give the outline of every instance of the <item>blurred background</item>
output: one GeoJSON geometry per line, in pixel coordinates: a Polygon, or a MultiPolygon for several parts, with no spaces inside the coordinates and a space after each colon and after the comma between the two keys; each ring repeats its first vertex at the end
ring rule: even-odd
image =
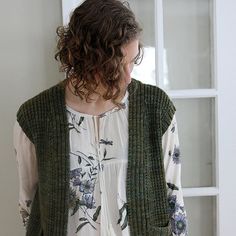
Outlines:
{"type": "MultiPolygon", "coordinates": [[[[235,234],[234,220],[236,216],[236,192],[235,185],[236,173],[235,169],[236,163],[235,123],[236,117],[236,34],[236,0],[230,0],[135,0],[129,0],[130,6],[135,13],[143,29],[142,41],[145,46],[145,55],[142,64],[134,68],[133,77],[145,83],[152,84],[165,90],[173,101],[177,109],[177,117],[182,165],[182,184],[184,191],[184,199],[189,221],[189,236],[226,236],[235,234]]],[[[54,59],[54,53],[56,45],[56,27],[68,22],[70,12],[83,1],[77,0],[59,0],[49,1],[23,0],[19,1],[13,0],[1,2],[0,15],[1,36],[0,41],[0,60],[1,78],[0,95],[1,129],[0,148],[2,152],[0,162],[0,222],[1,236],[24,235],[24,228],[18,210],[18,194],[19,187],[16,163],[13,146],[13,127],[18,107],[26,100],[63,79],[64,75],[59,72],[59,66],[54,59]]]]}

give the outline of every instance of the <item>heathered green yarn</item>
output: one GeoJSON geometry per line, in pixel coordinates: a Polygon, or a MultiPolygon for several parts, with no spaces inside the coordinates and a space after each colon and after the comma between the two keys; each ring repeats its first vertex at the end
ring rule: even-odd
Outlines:
{"type": "MultiPolygon", "coordinates": [[[[167,195],[164,168],[162,148],[162,136],[165,132],[170,124],[176,109],[172,102],[164,91],[157,87],[150,85],[146,85],[134,79],[128,86],[129,97],[128,124],[129,139],[128,152],[128,162],[126,184],[128,222],[130,229],[131,236],[167,236],[171,235],[170,222],[168,211],[167,195]]],[[[17,120],[28,138],[34,143],[36,152],[39,178],[39,183],[32,206],[30,217],[27,228],[26,236],[66,236],[67,232],[69,195],[69,131],[67,121],[65,99],[65,92],[62,81],[23,103],[17,112],[17,120]]]]}

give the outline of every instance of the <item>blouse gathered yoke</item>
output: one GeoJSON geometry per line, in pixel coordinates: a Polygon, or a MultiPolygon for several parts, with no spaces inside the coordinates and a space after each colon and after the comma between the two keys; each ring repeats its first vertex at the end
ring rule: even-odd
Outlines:
{"type": "Polygon", "coordinates": [[[19,194],[19,209],[26,231],[26,235],[75,236],[83,235],[92,236],[135,236],[142,235],[187,236],[187,222],[181,186],[181,167],[177,123],[175,113],[175,107],[164,91],[158,88],[133,79],[121,101],[122,105],[120,108],[116,107],[97,116],[79,112],[62,102],[65,118],[61,120],[60,108],[48,111],[48,107],[34,116],[35,111],[40,111],[39,104],[52,103],[49,105],[54,105],[51,95],[64,102],[63,81],[29,100],[19,108],[14,127],[14,145],[19,176],[20,189],[19,194]],[[55,142],[64,131],[68,131],[65,136],[68,140],[60,143],[55,142]],[[131,107],[129,103],[135,103],[135,106],[139,106],[139,113],[130,114],[137,110],[131,107]],[[163,100],[162,107],[152,105],[158,102],[158,98],[163,100]],[[130,127],[135,128],[138,132],[131,132],[134,136],[130,137],[130,127]],[[155,120],[162,118],[168,123],[160,123],[155,120]],[[45,117],[44,126],[38,125],[45,117]],[[152,205],[162,209],[149,209],[152,205]],[[44,137],[44,142],[40,144],[41,137],[44,137]],[[26,107],[34,107],[33,112],[26,107]],[[35,102],[36,99],[40,99],[42,103],[35,102]],[[157,109],[154,113],[150,112],[153,108],[157,109]],[[161,173],[164,180],[160,177],[156,178],[161,173]],[[172,113],[166,114],[169,108],[172,113]],[[157,164],[154,158],[160,160],[157,164]],[[159,220],[153,223],[152,219],[159,220]],[[159,128],[154,123],[160,124],[159,128]],[[148,130],[147,134],[142,130],[148,130]],[[138,156],[138,152],[144,155],[138,156]],[[42,201],[48,198],[48,202],[42,201]],[[150,159],[146,162],[144,158],[150,159]],[[61,164],[66,166],[61,168],[61,164]],[[162,203],[158,205],[158,200],[162,203]],[[62,228],[60,224],[65,224],[62,228]],[[145,98],[149,96],[149,100],[145,98]],[[158,145],[160,149],[158,153],[158,145]]]}

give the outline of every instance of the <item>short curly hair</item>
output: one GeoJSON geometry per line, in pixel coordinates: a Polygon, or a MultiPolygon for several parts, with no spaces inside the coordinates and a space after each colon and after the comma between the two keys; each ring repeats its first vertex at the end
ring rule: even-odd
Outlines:
{"type": "MultiPolygon", "coordinates": [[[[118,0],[86,0],[72,12],[68,25],[57,27],[56,33],[59,38],[57,45],[57,51],[54,58],[61,63],[60,67],[60,71],[66,73],[66,82],[73,81],[73,86],[75,89],[75,94],[82,99],[85,97],[87,102],[90,95],[97,92],[95,91],[100,82],[104,87],[106,92],[102,95],[105,100],[111,99],[114,102],[119,96],[121,91],[119,85],[122,78],[123,58],[122,47],[133,40],[138,39],[142,30],[127,2],[122,2],[118,0]],[[99,74],[99,82],[95,78],[95,74],[99,74]]],[[[135,60],[135,64],[139,64],[143,57],[143,48],[139,40],[139,52],[135,60]]]]}

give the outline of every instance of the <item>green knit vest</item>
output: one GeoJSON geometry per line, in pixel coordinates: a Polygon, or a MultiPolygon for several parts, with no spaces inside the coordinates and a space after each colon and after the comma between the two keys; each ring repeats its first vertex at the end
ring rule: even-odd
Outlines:
{"type": "MultiPolygon", "coordinates": [[[[162,147],[162,136],[165,132],[170,124],[176,109],[169,97],[163,90],[155,86],[143,84],[133,78],[128,87],[129,96],[128,121],[128,163],[126,181],[127,207],[128,222],[131,236],[171,236],[170,217],[168,213],[167,190],[165,178],[162,147]]],[[[69,149],[69,132],[66,112],[64,80],[28,100],[21,105],[17,112],[17,120],[27,136],[35,146],[38,168],[38,174],[39,180],[37,190],[32,205],[31,212],[27,228],[27,236],[67,236],[69,191],[69,170],[70,166],[69,149]]]]}

